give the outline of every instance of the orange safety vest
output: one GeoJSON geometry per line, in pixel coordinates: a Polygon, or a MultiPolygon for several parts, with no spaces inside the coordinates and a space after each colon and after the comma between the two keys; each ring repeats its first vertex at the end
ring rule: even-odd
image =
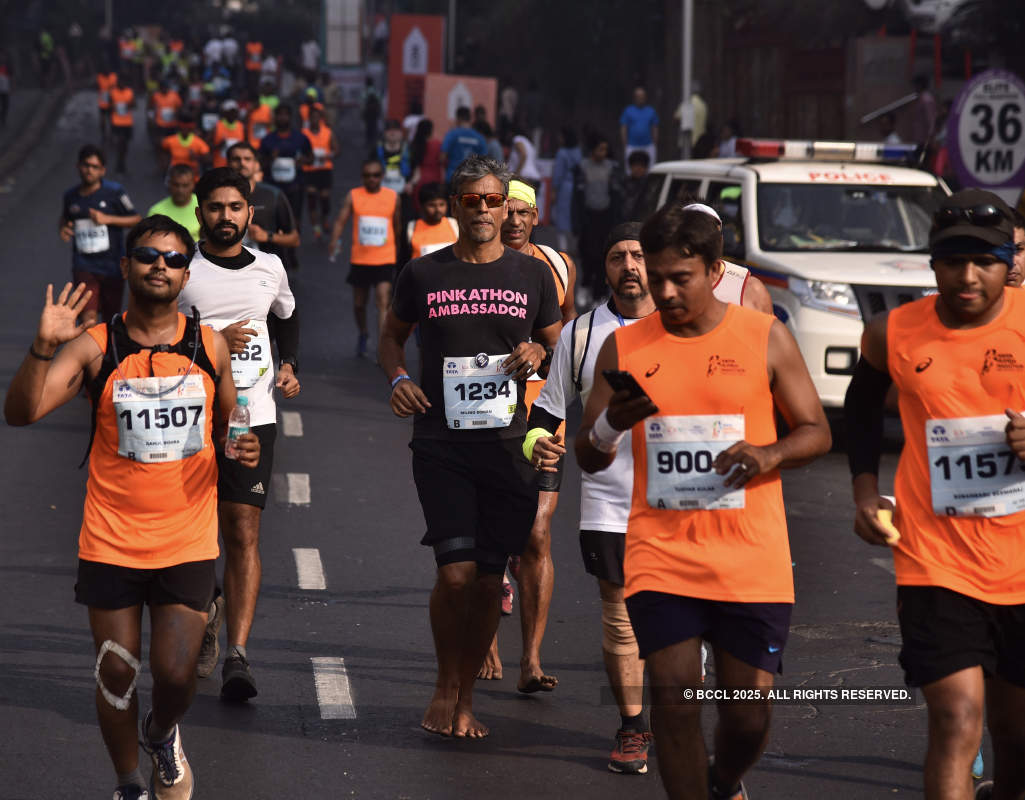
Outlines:
{"type": "Polygon", "coordinates": [[[206,142],[194,133],[190,132],[183,138],[179,132],[163,139],[162,148],[170,153],[170,165],[181,164],[186,164],[192,167],[199,175],[199,157],[209,154],[210,149],[206,142]]]}
{"type": "Polygon", "coordinates": [[[900,415],[906,439],[895,478],[896,509],[894,519],[902,539],[892,548],[897,585],[940,586],[994,605],[1025,604],[1025,510],[998,516],[972,515],[944,505],[938,514],[934,506],[934,495],[963,497],[966,505],[978,504],[992,514],[1001,498],[981,492],[980,479],[1008,476],[1015,482],[1024,477],[1019,463],[1004,441],[1005,409],[1025,411],[1025,292],[1011,288],[1003,291],[1003,308],[991,323],[971,329],[949,329],[941,323],[935,309],[939,299],[933,295],[901,306],[889,312],[887,324],[887,367],[899,391],[900,415]],[[991,425],[997,432],[995,444],[966,448],[957,443],[965,438],[961,419],[992,416],[991,425]]]}
{"type": "Polygon", "coordinates": [[[410,223],[411,229],[410,241],[413,259],[419,258],[444,247],[454,244],[458,239],[458,228],[454,218],[445,216],[437,225],[431,225],[422,219],[418,219],[414,223],[410,223]]]}
{"type": "Polygon", "coordinates": [[[231,126],[225,119],[219,119],[214,131],[213,142],[214,149],[212,162],[214,167],[220,167],[227,166],[227,151],[232,145],[245,139],[245,126],[239,119],[231,126]]]}
{"type": "Polygon", "coordinates": [[[108,110],[110,107],[110,90],[116,85],[117,79],[117,75],[114,71],[106,74],[100,73],[96,77],[98,89],[98,107],[102,110],[108,110]]]}
{"type": "Polygon", "coordinates": [[[309,128],[304,128],[302,132],[310,142],[313,151],[314,159],[313,163],[302,167],[304,171],[330,170],[334,167],[331,158],[331,130],[326,124],[321,124],[318,133],[313,133],[309,128]]]}
{"type": "Polygon", "coordinates": [[[132,127],[134,122],[133,115],[130,106],[134,99],[134,93],[131,88],[123,87],[115,87],[110,90],[111,106],[111,124],[117,126],[132,127]]]}
{"type": "Polygon", "coordinates": [[[361,186],[351,190],[353,217],[353,236],[350,260],[352,264],[379,266],[396,264],[396,245],[394,233],[394,218],[399,199],[396,191],[382,186],[377,192],[371,193],[361,186]]]}
{"type": "Polygon", "coordinates": [[[265,104],[260,104],[249,116],[249,139],[250,143],[253,147],[258,149],[262,138],[272,129],[273,113],[270,107],[265,104]]]}
{"type": "Polygon", "coordinates": [[[725,602],[794,602],[793,575],[779,469],[757,476],[742,489],[719,497],[724,479],[711,468],[717,453],[741,439],[759,447],[777,441],[774,406],[767,366],[769,334],[774,317],[730,303],[721,322],[705,335],[688,338],[667,333],[658,312],[614,332],[619,369],[630,372],[660,411],[635,425],[631,432],[634,467],[633,495],[627,531],[624,567],[626,597],[646,590],[725,602]],[[718,508],[703,505],[717,497],[718,508]]]}
{"type": "Polygon", "coordinates": [[[245,48],[246,57],[245,62],[246,69],[250,71],[260,71],[262,68],[262,57],[263,47],[262,42],[256,41],[251,41],[246,43],[245,48]]]}
{"type": "Polygon", "coordinates": [[[162,128],[171,128],[176,126],[176,114],[182,105],[182,101],[178,93],[172,90],[165,93],[156,92],[152,96],[152,103],[154,111],[155,124],[162,128]]]}
{"type": "MultiPolygon", "coordinates": [[[[87,490],[79,539],[80,559],[139,569],[155,569],[218,557],[217,468],[212,432],[216,386],[209,370],[217,371],[213,330],[202,325],[199,357],[189,373],[193,385],[198,377],[206,396],[174,405],[125,403],[119,412],[113,390],[122,379],[180,376],[190,365],[192,335],[186,343],[186,317],[180,313],[175,342],[190,345],[171,352],[158,352],[135,345],[124,334],[116,339],[120,363],[115,370],[105,357],[99,378],[108,373],[102,386],[94,386],[95,434],[90,448],[87,490]],[[205,414],[200,451],[178,460],[160,463],[119,454],[120,426],[138,428],[182,428],[201,418],[205,414]]],[[[108,323],[92,327],[86,332],[106,355],[108,344],[108,323]]],[[[112,335],[117,336],[122,326],[116,324],[112,335]]]]}

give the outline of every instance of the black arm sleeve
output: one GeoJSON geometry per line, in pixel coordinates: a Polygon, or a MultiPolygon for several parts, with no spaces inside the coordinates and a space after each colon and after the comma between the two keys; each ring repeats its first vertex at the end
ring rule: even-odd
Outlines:
{"type": "Polygon", "coordinates": [[[298,363],[299,329],[298,310],[294,309],[292,315],[286,319],[281,319],[272,313],[268,316],[271,332],[277,346],[279,359],[295,359],[298,363]]]}
{"type": "Polygon", "coordinates": [[[540,406],[536,403],[534,403],[529,414],[527,426],[528,431],[534,428],[542,428],[554,433],[563,421],[540,406]]]}
{"type": "Polygon", "coordinates": [[[885,404],[886,397],[892,379],[888,372],[883,372],[874,368],[864,358],[860,358],[856,366],[845,397],[844,412],[849,467],[852,477],[864,473],[878,474],[882,447],[885,404]]]}

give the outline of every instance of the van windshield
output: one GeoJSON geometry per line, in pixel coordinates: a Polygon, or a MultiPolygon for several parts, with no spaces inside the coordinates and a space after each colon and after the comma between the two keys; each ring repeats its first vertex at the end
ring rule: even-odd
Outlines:
{"type": "Polygon", "coordinates": [[[939,187],[782,184],[761,183],[758,188],[758,231],[761,250],[766,251],[839,251],[926,252],[932,215],[945,195],[939,187]]]}

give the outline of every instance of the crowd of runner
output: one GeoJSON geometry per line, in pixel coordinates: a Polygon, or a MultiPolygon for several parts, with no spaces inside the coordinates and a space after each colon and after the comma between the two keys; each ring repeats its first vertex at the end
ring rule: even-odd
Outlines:
{"type": "MultiPolygon", "coordinates": [[[[531,139],[518,133],[497,150],[466,107],[442,142],[433,139],[430,119],[388,121],[365,142],[339,141],[329,81],[311,68],[291,101],[281,97],[275,62],[256,40],[191,54],[170,38],[148,45],[156,57],[139,61],[126,43],[120,66],[97,77],[100,143],[78,151],[79,184],[65,192],[57,233],[71,247],[72,281],[55,293],[48,285],[37,333],[4,401],[7,422],[26,426],[84,393],[93,407],[87,493],[80,535],[76,600],[87,607],[96,651],[96,713],[116,774],[115,799],[192,798],[194,782],[179,729],[197,685],[221,664],[221,698],[242,703],[259,694],[247,647],[260,587],[260,526],[273,464],[277,401],[299,394],[299,313],[290,287],[304,214],[325,260],[337,258],[350,227],[349,268],[360,356],[369,354],[368,305],[372,293],[377,313],[376,352],[397,417],[412,417],[412,472],[437,570],[428,610],[438,675],[421,727],[444,736],[483,738],[490,732],[474,713],[475,682],[503,677],[496,631],[512,597],[510,574],[519,588],[521,653],[518,692],[553,692],[560,681],[542,668],[541,652],[554,586],[550,531],[570,448],[581,468],[580,548],[584,569],[597,579],[604,664],[619,712],[609,770],[645,774],[652,744],[670,798],[747,798],[742,776],[757,762],[769,736],[770,700],[719,704],[714,747],[705,746],[698,704],[682,693],[704,681],[706,652],[712,653],[718,687],[767,690],[780,672],[795,598],[780,470],[806,465],[831,449],[830,427],[793,336],[773,314],[768,291],[745,267],[722,260],[722,224],[715,209],[697,202],[611,225],[593,247],[603,271],[586,279],[599,301],[578,316],[578,267],[568,252],[536,243],[538,174],[531,139]],[[123,185],[106,179],[108,146],[120,176],[143,110],[156,170],[165,178],[169,196],[139,215],[123,185]],[[362,151],[360,181],[332,213],[334,162],[343,146],[362,151]],[[150,605],[152,705],[139,723],[142,606],[150,605]],[[252,427],[224,450],[228,417],[238,401],[247,404],[252,427]],[[579,431],[566,431],[568,411],[578,398],[584,409],[579,431]],[[415,335],[420,368],[406,369],[407,339],[415,335]],[[154,763],[148,781],[140,771],[138,744],[154,763]],[[225,555],[223,576],[214,571],[221,538],[225,555]]],[[[992,193],[964,189],[941,202],[928,243],[939,292],[870,321],[845,409],[858,536],[893,550],[906,680],[923,691],[930,715],[924,782],[928,798],[1021,798],[1025,792],[1025,567],[1016,533],[1025,522],[1025,298],[1025,221],[992,193]],[[883,412],[895,384],[906,437],[893,501],[878,494],[883,412]],[[985,706],[995,754],[995,783],[971,784],[985,706]]]]}

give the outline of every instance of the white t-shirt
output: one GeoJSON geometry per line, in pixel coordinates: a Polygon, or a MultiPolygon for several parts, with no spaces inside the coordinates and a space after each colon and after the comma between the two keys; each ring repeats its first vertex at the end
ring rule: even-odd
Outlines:
{"type": "Polygon", "coordinates": [[[209,65],[221,61],[223,57],[223,41],[217,38],[212,38],[206,44],[203,51],[206,64],[209,65]]]}
{"type": "Polygon", "coordinates": [[[235,65],[239,51],[239,43],[232,37],[227,37],[222,40],[222,54],[224,62],[231,66],[235,65]]]}
{"type": "Polygon", "coordinates": [[[513,138],[508,164],[509,168],[513,173],[530,180],[539,181],[541,176],[537,161],[536,149],[530,139],[525,136],[518,135],[513,138]],[[522,162],[517,145],[522,145],[525,155],[522,162]]]}
{"type": "MultiPolygon", "coordinates": [[[[582,473],[579,529],[625,533],[632,501],[633,479],[633,464],[631,435],[628,430],[617,448],[616,458],[608,468],[594,474],[582,473]]],[[[573,325],[567,324],[563,328],[553,356],[547,381],[535,403],[548,412],[562,419],[566,418],[567,408],[578,394],[573,382],[573,325]]],[[[581,387],[580,398],[585,405],[593,384],[596,359],[604,341],[620,326],[635,323],[636,319],[620,319],[609,307],[607,302],[595,308],[591,337],[580,372],[581,387]]]]}
{"type": "MultiPolygon", "coordinates": [[[[285,270],[279,257],[273,254],[249,250],[255,257],[254,263],[239,269],[222,268],[208,261],[198,249],[190,265],[190,279],[178,298],[179,310],[190,316],[192,305],[198,309],[202,321],[224,321],[214,327],[220,329],[240,320],[265,322],[271,312],[282,320],[291,317],[295,308],[295,300],[290,288],[285,270]]],[[[273,395],[276,371],[272,366],[255,384],[239,393],[249,398],[249,407],[252,426],[276,423],[276,407],[273,395]]]]}
{"type": "Polygon", "coordinates": [[[301,62],[305,70],[316,70],[319,66],[321,51],[319,44],[315,40],[311,39],[301,44],[301,62]]]}

